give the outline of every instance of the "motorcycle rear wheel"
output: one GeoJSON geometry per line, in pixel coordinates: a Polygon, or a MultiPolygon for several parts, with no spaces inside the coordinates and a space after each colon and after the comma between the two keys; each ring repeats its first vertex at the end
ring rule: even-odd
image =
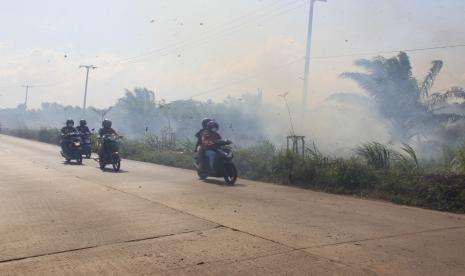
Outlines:
{"type": "Polygon", "coordinates": [[[208,175],[208,174],[199,170],[197,170],[197,174],[200,180],[204,180],[207,179],[208,175]]]}

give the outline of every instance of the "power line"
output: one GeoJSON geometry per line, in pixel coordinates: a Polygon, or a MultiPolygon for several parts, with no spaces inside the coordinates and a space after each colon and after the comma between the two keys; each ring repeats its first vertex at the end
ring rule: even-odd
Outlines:
{"type": "MultiPolygon", "coordinates": [[[[140,62],[141,59],[153,56],[158,53],[162,56],[169,55],[170,51],[182,49],[181,46],[193,46],[186,43],[192,41],[197,43],[196,47],[208,41],[208,39],[227,33],[217,33],[223,30],[229,31],[229,32],[237,30],[244,25],[248,23],[247,21],[240,23],[240,25],[236,25],[228,26],[244,19],[249,21],[251,20],[246,18],[259,14],[258,20],[261,17],[270,17],[282,14],[299,7],[304,3],[300,3],[296,8],[291,6],[302,1],[303,0],[295,0],[283,4],[281,0],[277,0],[268,5],[268,7],[264,9],[258,9],[242,15],[232,20],[227,23],[201,34],[200,36],[196,36],[165,46],[161,48],[149,51],[146,53],[132,57],[124,58],[112,63],[98,65],[101,67],[116,66],[125,63],[133,64],[134,63],[140,62]],[[278,14],[267,14],[267,10],[274,12],[278,11],[278,14]],[[289,6],[292,8],[284,11],[282,9],[289,6]],[[199,40],[202,36],[205,38],[199,40]],[[281,4],[276,7],[277,4],[281,4]],[[215,36],[211,36],[212,33],[215,36]]],[[[67,80],[65,81],[61,80],[60,81],[44,84],[37,85],[34,87],[40,88],[56,86],[70,82],[67,80]]],[[[72,76],[70,73],[68,78],[72,76]]]]}
{"type": "MultiPolygon", "coordinates": [[[[100,65],[100,67],[116,66],[124,63],[133,64],[150,57],[158,56],[165,56],[174,51],[178,51],[188,46],[190,47],[199,46],[209,41],[210,39],[236,31],[242,28],[252,20],[258,20],[283,14],[291,11],[303,5],[302,0],[292,1],[283,4],[280,0],[272,2],[268,7],[271,13],[268,12],[262,9],[253,11],[243,15],[233,20],[228,23],[207,32],[200,35],[201,39],[197,36],[165,46],[159,49],[150,51],[145,54],[127,58],[125,58],[113,63],[100,65]],[[243,19],[247,20],[237,25],[227,26],[243,19]],[[258,18],[254,18],[246,19],[249,17],[258,13],[258,18]],[[190,40],[194,43],[189,45],[190,40]],[[282,8],[291,7],[287,9],[282,8]],[[275,7],[278,4],[282,4],[275,7]]],[[[53,83],[38,85],[34,87],[49,87],[56,86],[70,82],[68,81],[59,81],[53,83]]]]}
{"type": "MultiPolygon", "coordinates": [[[[186,47],[192,48],[192,47],[201,45],[210,40],[219,36],[225,35],[241,29],[251,23],[250,21],[255,21],[284,14],[300,7],[306,3],[301,0],[285,3],[271,10],[271,13],[265,10],[265,13],[259,14],[256,18],[252,18],[238,24],[230,26],[228,26],[229,23],[222,25],[224,26],[209,31],[200,35],[189,38],[148,52],[140,55],[123,59],[117,62],[104,65],[103,66],[117,65],[125,63],[136,63],[147,58],[157,56],[165,56],[174,51],[178,51],[186,47]]],[[[237,19],[236,19],[229,22],[234,24],[237,19]]]]}
{"type": "Polygon", "coordinates": [[[190,99],[204,95],[209,94],[228,87],[234,86],[245,81],[258,77],[270,72],[280,70],[287,66],[294,64],[303,60],[304,60],[304,57],[299,57],[299,58],[291,60],[287,62],[277,66],[273,69],[268,69],[265,71],[261,71],[243,78],[234,81],[224,85],[195,94],[187,98],[190,99]]]}
{"type": "Polygon", "coordinates": [[[346,57],[361,56],[372,55],[376,55],[384,53],[388,53],[409,52],[414,52],[421,51],[436,50],[441,49],[456,48],[465,47],[465,44],[457,44],[455,45],[447,45],[431,47],[419,48],[404,49],[398,50],[387,50],[375,52],[354,53],[348,54],[335,55],[321,56],[316,56],[311,58],[314,59],[326,59],[337,58],[346,57]]]}
{"type": "MultiPolygon", "coordinates": [[[[234,81],[224,85],[195,94],[189,97],[189,99],[212,93],[225,88],[229,87],[234,86],[243,82],[263,75],[269,72],[283,69],[283,67],[302,61],[305,57],[299,57],[301,58],[291,60],[277,66],[273,69],[264,71],[261,71],[240,79],[234,81]]],[[[456,45],[448,45],[431,47],[417,48],[406,49],[396,50],[392,50],[368,53],[350,54],[335,56],[320,56],[312,57],[312,59],[316,59],[333,58],[351,56],[370,55],[382,53],[410,52],[431,50],[452,48],[465,47],[465,44],[458,44],[456,45]]]]}
{"type": "Polygon", "coordinates": [[[71,74],[67,74],[67,76],[66,76],[59,81],[48,83],[37,85],[34,86],[37,88],[42,88],[58,86],[63,84],[68,83],[71,81],[71,77],[75,74],[73,73],[71,74]]]}
{"type": "MultiPolygon", "coordinates": [[[[143,54],[137,55],[133,57],[124,58],[119,61],[123,61],[122,62],[142,57],[144,57],[148,54],[150,54],[161,51],[161,50],[168,49],[172,48],[172,47],[190,40],[196,39],[200,36],[193,36],[191,37],[180,41],[175,43],[164,46],[161,48],[150,50],[147,52],[143,54]]],[[[255,14],[255,13],[264,11],[267,9],[259,9],[261,10],[256,10],[243,15],[230,21],[225,24],[218,26],[212,30],[210,30],[201,34],[201,36],[204,36],[215,31],[220,30],[223,28],[228,27],[228,24],[235,23],[235,21],[238,21],[242,19],[255,14]]],[[[268,7],[272,7],[278,3],[282,2],[278,0],[268,6],[268,7]]]]}
{"type": "MultiPolygon", "coordinates": [[[[465,44],[454,44],[450,45],[446,45],[429,47],[415,48],[404,49],[394,50],[386,50],[375,52],[370,52],[356,53],[337,55],[319,56],[315,56],[311,59],[328,59],[346,57],[358,56],[375,55],[383,53],[411,52],[424,51],[453,48],[458,48],[465,47],[465,44]]],[[[197,97],[215,92],[222,89],[236,85],[243,82],[260,76],[271,71],[270,70],[264,71],[253,74],[224,85],[195,94],[186,99],[191,99],[197,97]]],[[[277,66],[275,70],[274,68],[272,71],[282,69],[280,68],[303,60],[303,57],[294,60],[290,61],[277,66]]],[[[61,81],[56,83],[41,85],[36,85],[33,87],[46,87],[55,86],[66,82],[61,81]]],[[[32,86],[28,87],[32,89],[32,86]]]]}
{"type": "MultiPolygon", "coordinates": [[[[276,66],[274,69],[269,69],[265,71],[256,72],[250,75],[231,82],[199,93],[193,95],[183,99],[190,99],[209,94],[226,88],[231,87],[244,82],[261,76],[269,72],[280,70],[284,67],[302,61],[305,57],[299,57],[301,58],[294,59],[276,66]]],[[[404,52],[409,52],[422,51],[442,49],[452,48],[465,47],[465,44],[458,44],[454,45],[447,45],[431,47],[415,48],[395,50],[390,50],[374,52],[357,53],[349,54],[338,55],[322,56],[315,56],[311,59],[325,59],[345,57],[356,56],[370,55],[374,55],[382,53],[394,53],[403,51],[404,52]]],[[[44,87],[45,85],[40,86],[44,87]]]]}
{"type": "MultiPolygon", "coordinates": [[[[235,19],[221,26],[214,29],[201,34],[201,35],[192,37],[166,46],[156,50],[150,51],[145,54],[131,58],[127,58],[124,62],[136,63],[140,58],[144,58],[151,57],[155,55],[160,54],[163,56],[174,50],[179,51],[184,47],[188,46],[192,47],[192,43],[200,44],[218,36],[230,33],[237,30],[250,23],[250,19],[245,19],[247,20],[238,24],[234,25],[235,21],[240,21],[240,19],[247,18],[248,15],[253,15],[259,12],[258,18],[263,17],[269,17],[274,15],[272,14],[267,14],[267,10],[261,10],[255,11],[248,14],[235,19]],[[263,13],[260,16],[260,12],[263,13]],[[232,26],[228,26],[232,23],[232,26]]],[[[302,1],[302,0],[295,1],[295,0],[279,6],[275,9],[273,7],[271,12],[281,11],[288,6],[290,6],[302,1]]],[[[268,7],[272,7],[280,1],[277,1],[268,7]]],[[[251,20],[255,20],[252,17],[251,20]]]]}
{"type": "MultiPolygon", "coordinates": [[[[458,44],[454,45],[448,45],[431,47],[417,48],[406,49],[394,50],[389,50],[374,52],[357,53],[349,54],[338,55],[320,56],[315,56],[310,59],[326,59],[335,58],[356,56],[373,55],[384,53],[410,52],[443,49],[465,47],[465,44],[458,44]]],[[[267,72],[259,72],[240,79],[225,85],[220,86],[194,95],[188,98],[193,98],[214,92],[225,88],[230,87],[243,82],[257,77],[262,75],[267,72]]],[[[281,67],[295,63],[304,59],[304,56],[295,60],[292,60],[277,66],[277,69],[281,69],[281,67]]]]}

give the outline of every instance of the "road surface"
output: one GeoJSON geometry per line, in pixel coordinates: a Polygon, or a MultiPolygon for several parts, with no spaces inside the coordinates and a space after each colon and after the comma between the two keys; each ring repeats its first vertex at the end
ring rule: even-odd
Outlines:
{"type": "Polygon", "coordinates": [[[214,181],[206,183],[197,180],[194,172],[139,162],[123,160],[121,173],[102,172],[95,161],[86,159],[83,166],[64,164],[55,146],[0,135],[0,275],[177,275],[181,274],[210,275],[465,275],[465,216],[394,205],[388,203],[314,192],[290,187],[240,180],[233,188],[214,181]]]}

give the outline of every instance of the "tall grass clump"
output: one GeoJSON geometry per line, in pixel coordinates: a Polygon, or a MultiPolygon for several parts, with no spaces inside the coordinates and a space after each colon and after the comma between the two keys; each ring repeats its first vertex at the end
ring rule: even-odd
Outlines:
{"type": "Polygon", "coordinates": [[[358,147],[355,151],[359,156],[365,159],[368,165],[376,169],[389,169],[393,156],[395,153],[387,147],[387,146],[377,142],[370,142],[362,145],[358,147]]]}

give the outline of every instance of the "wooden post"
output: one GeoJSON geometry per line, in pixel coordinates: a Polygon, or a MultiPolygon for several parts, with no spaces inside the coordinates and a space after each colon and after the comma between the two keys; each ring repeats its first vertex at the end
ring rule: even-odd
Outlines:
{"type": "Polygon", "coordinates": [[[296,155],[301,155],[299,156],[304,157],[305,155],[305,136],[301,136],[291,135],[292,136],[287,136],[287,150],[292,152],[292,153],[296,155]],[[292,145],[290,145],[290,144],[290,139],[292,143],[292,145]],[[291,148],[292,146],[292,150],[291,148]]]}

